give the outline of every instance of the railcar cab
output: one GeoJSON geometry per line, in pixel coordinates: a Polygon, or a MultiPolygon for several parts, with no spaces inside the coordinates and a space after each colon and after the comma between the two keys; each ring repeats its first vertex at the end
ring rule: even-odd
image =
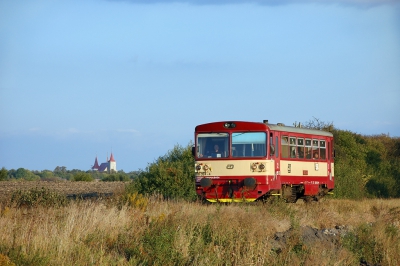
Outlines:
{"type": "Polygon", "coordinates": [[[273,196],[280,196],[290,202],[295,202],[299,198],[310,200],[317,199],[332,192],[334,185],[333,138],[331,133],[318,130],[292,127],[288,127],[282,124],[269,124],[267,119],[263,123],[238,121],[232,122],[215,122],[196,126],[195,132],[195,144],[192,148],[192,152],[195,158],[195,172],[196,192],[202,198],[212,202],[252,201],[273,196]]]}
{"type": "Polygon", "coordinates": [[[268,134],[266,126],[258,122],[259,127],[254,127],[254,123],[246,122],[226,122],[224,123],[212,123],[200,126],[202,128],[196,127],[196,146],[192,146],[192,153],[198,160],[213,158],[229,158],[233,159],[237,158],[254,157],[267,157],[267,150],[268,134]]]}

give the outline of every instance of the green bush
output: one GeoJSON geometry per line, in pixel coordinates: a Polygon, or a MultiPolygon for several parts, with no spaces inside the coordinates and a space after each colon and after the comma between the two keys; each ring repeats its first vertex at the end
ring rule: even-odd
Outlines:
{"type": "Polygon", "coordinates": [[[73,181],[83,181],[90,182],[94,180],[91,174],[83,172],[79,172],[75,174],[74,174],[72,182],[73,181]]]}
{"type": "Polygon", "coordinates": [[[166,155],[160,157],[153,163],[148,166],[145,171],[140,172],[138,176],[134,180],[126,189],[130,193],[137,192],[144,195],[157,194],[161,195],[167,199],[181,199],[192,200],[196,199],[196,195],[194,187],[194,175],[193,171],[194,163],[194,159],[191,152],[191,145],[188,145],[186,148],[176,145],[173,150],[169,151],[166,155]]]}
{"type": "Polygon", "coordinates": [[[334,130],[335,149],[336,153],[335,162],[335,194],[337,198],[342,198],[359,199],[367,197],[377,197],[381,198],[400,197],[400,192],[399,186],[400,180],[400,158],[396,155],[398,138],[391,138],[385,135],[371,136],[364,136],[347,131],[339,130],[334,130]]]}

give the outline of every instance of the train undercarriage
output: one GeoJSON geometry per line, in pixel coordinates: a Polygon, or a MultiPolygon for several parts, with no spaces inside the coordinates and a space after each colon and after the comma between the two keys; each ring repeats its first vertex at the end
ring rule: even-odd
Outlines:
{"type": "Polygon", "coordinates": [[[257,185],[255,181],[251,179],[245,179],[241,182],[234,180],[230,180],[222,184],[221,182],[215,182],[205,177],[196,187],[200,199],[209,201],[210,202],[242,202],[265,201],[275,198],[283,199],[286,203],[295,203],[300,199],[307,203],[312,202],[316,202],[328,194],[333,194],[331,189],[330,189],[324,184],[314,185],[294,184],[282,184],[280,188],[272,189],[264,185],[257,185]]]}

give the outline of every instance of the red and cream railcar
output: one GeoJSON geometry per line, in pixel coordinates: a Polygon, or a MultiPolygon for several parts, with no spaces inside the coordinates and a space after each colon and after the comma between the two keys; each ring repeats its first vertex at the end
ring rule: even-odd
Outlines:
{"type": "Polygon", "coordinates": [[[266,199],[272,196],[279,196],[289,202],[296,202],[299,198],[308,201],[317,200],[327,194],[332,193],[334,186],[334,164],[333,135],[329,132],[304,128],[284,126],[283,124],[269,124],[267,120],[263,122],[245,122],[241,121],[217,122],[199,125],[195,129],[195,146],[193,150],[195,158],[195,174],[196,192],[201,198],[211,202],[255,201],[261,199],[266,199]]]}

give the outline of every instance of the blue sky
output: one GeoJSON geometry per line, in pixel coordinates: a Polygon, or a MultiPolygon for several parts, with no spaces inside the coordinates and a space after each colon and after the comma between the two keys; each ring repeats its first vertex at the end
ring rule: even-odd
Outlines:
{"type": "Polygon", "coordinates": [[[187,146],[193,139],[194,127],[198,124],[224,120],[261,121],[266,118],[272,123],[282,122],[290,126],[295,122],[307,122],[315,117],[326,122],[332,122],[337,128],[365,135],[386,134],[400,138],[400,1],[381,0],[269,1],[222,0],[208,1],[194,0],[166,1],[48,0],[16,1],[0,1],[0,166],[7,169],[52,170],[57,166],[65,166],[69,169],[89,170],[97,155],[100,164],[113,152],[118,168],[127,172],[145,168],[157,158],[164,155],[176,145],[187,146]]]}

